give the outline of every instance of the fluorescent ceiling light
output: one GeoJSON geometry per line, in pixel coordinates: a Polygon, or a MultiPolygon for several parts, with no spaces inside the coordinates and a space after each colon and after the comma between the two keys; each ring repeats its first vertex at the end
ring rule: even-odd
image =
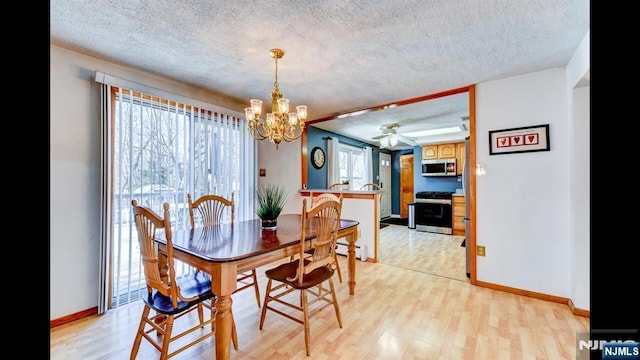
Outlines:
{"type": "Polygon", "coordinates": [[[461,130],[459,126],[444,128],[425,130],[405,133],[402,134],[405,136],[416,138],[434,135],[444,134],[449,133],[460,132],[461,130]]]}
{"type": "Polygon", "coordinates": [[[355,116],[360,115],[366,113],[370,111],[369,109],[365,109],[365,110],[356,111],[349,113],[344,114],[337,116],[338,119],[345,118],[351,116],[355,116]]]}

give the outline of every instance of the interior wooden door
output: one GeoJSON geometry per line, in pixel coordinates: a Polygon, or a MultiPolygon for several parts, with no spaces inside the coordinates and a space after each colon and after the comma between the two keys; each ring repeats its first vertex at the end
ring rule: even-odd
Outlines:
{"type": "Polygon", "coordinates": [[[413,154],[400,155],[400,218],[408,218],[408,204],[414,202],[414,158],[413,154]]]}

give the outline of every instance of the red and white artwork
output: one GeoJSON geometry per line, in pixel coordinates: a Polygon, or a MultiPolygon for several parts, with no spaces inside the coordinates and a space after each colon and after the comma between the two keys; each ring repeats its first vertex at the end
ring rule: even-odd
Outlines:
{"type": "Polygon", "coordinates": [[[539,144],[539,136],[536,132],[535,134],[522,135],[508,136],[497,137],[497,144],[496,144],[498,148],[502,148],[519,146],[528,145],[534,145],[539,144]]]}
{"type": "Polygon", "coordinates": [[[540,125],[536,126],[510,129],[494,131],[489,131],[490,141],[490,155],[505,153],[536,151],[550,151],[548,139],[549,125],[540,125]]]}

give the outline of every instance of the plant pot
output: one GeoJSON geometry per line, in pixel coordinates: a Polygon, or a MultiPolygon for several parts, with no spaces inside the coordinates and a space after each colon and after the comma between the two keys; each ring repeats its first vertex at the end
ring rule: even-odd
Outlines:
{"type": "Polygon", "coordinates": [[[277,226],[277,219],[261,219],[261,229],[266,230],[276,230],[277,226]]]}

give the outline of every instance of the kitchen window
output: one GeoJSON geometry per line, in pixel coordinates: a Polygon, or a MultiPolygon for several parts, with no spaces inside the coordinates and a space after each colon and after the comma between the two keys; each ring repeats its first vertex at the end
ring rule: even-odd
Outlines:
{"type": "Polygon", "coordinates": [[[355,147],[343,144],[340,144],[339,149],[339,160],[340,182],[349,181],[351,189],[358,189],[367,182],[365,178],[365,169],[364,152],[362,148],[355,147]]]}

